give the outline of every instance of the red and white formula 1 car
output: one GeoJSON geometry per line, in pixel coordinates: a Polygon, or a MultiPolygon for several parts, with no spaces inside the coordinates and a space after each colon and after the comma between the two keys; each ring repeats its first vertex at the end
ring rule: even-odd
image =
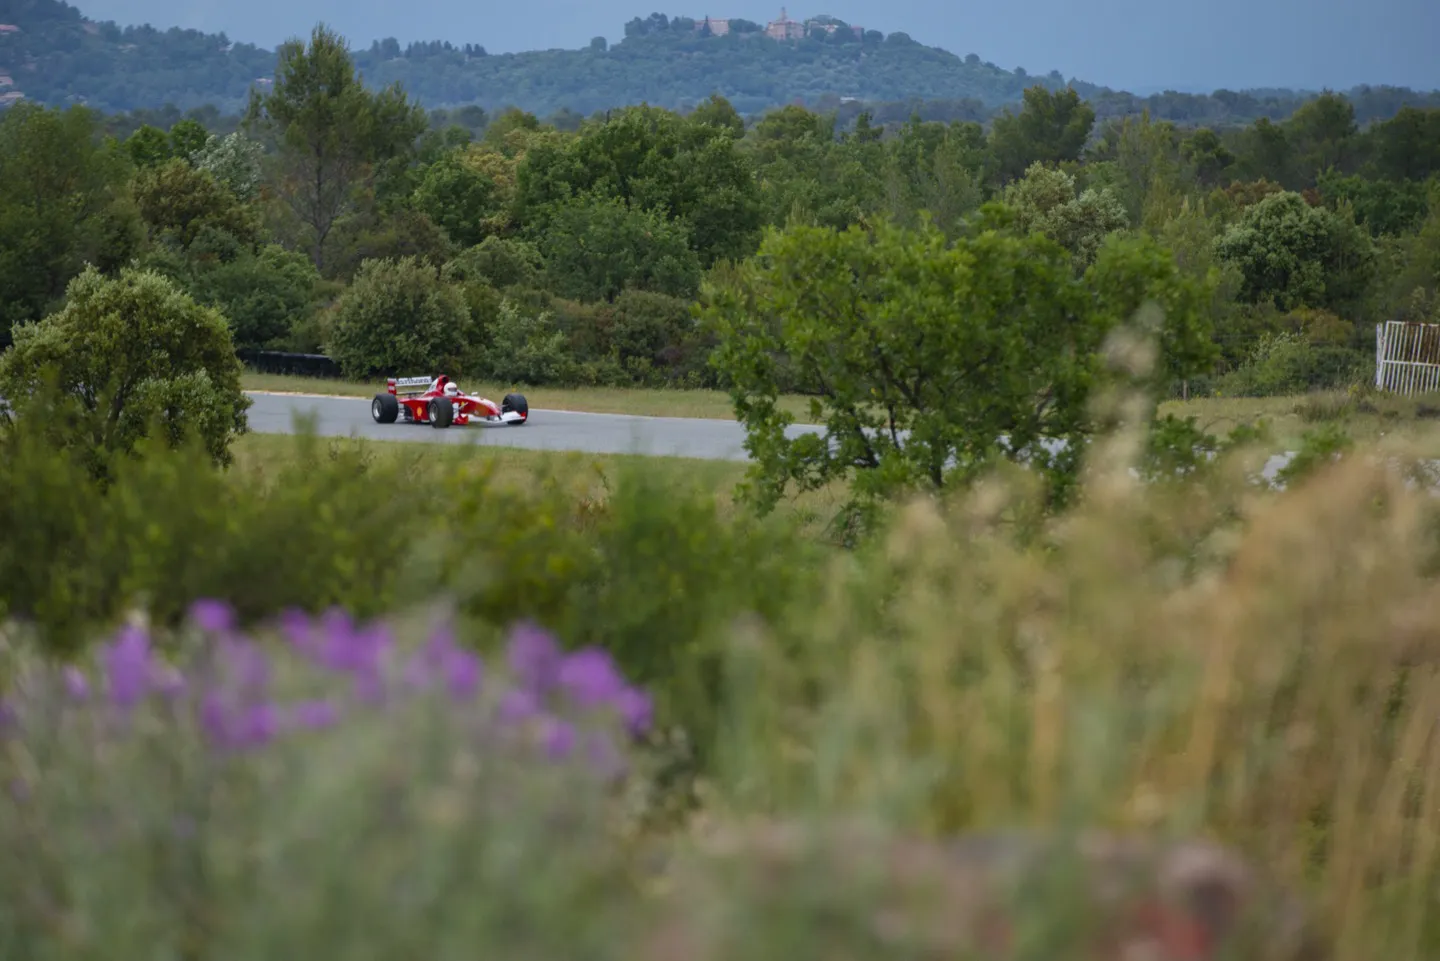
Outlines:
{"type": "Polygon", "coordinates": [[[372,416],[377,423],[388,424],[400,420],[407,423],[428,423],[436,429],[476,422],[486,424],[524,425],[528,418],[528,403],[523,395],[516,393],[507,394],[499,405],[486,398],[464,394],[448,376],[442,374],[436,378],[422,377],[388,378],[386,393],[376,394],[372,402],[372,416]]]}

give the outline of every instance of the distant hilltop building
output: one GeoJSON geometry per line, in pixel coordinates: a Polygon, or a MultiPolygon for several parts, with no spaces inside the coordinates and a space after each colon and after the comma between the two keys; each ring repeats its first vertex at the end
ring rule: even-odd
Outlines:
{"type": "MultiPolygon", "coordinates": [[[[782,41],[803,39],[813,30],[818,29],[832,34],[843,25],[830,18],[814,18],[802,22],[789,18],[786,8],[782,7],[779,18],[766,24],[763,33],[773,39],[782,41]]],[[[697,31],[708,28],[709,34],[713,36],[725,36],[731,32],[731,21],[727,19],[716,19],[706,16],[693,22],[697,31]]],[[[862,26],[848,25],[857,38],[863,37],[864,30],[862,26]]]]}
{"type": "MultiPolygon", "coordinates": [[[[765,30],[766,35],[778,40],[787,40],[802,39],[808,35],[811,30],[818,29],[830,34],[845,25],[830,17],[812,18],[802,22],[789,19],[786,8],[782,7],[779,19],[768,23],[765,30]]],[[[863,26],[847,25],[857,38],[863,37],[863,26]]]]}

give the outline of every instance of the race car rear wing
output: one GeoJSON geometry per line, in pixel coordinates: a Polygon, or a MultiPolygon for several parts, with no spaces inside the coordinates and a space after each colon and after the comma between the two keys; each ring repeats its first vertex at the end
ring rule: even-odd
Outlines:
{"type": "Polygon", "coordinates": [[[430,377],[414,377],[396,378],[392,377],[387,379],[387,392],[391,394],[409,394],[424,393],[435,380],[430,377]]]}

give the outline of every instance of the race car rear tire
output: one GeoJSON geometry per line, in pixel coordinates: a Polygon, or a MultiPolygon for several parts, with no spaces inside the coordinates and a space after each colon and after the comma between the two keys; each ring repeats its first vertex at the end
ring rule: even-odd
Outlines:
{"type": "Polygon", "coordinates": [[[393,395],[386,393],[376,394],[372,404],[372,416],[377,423],[386,424],[394,423],[399,415],[399,408],[398,399],[393,395]]]}
{"type": "Polygon", "coordinates": [[[454,409],[449,401],[434,399],[429,402],[428,409],[428,415],[431,426],[437,429],[450,427],[453,419],[454,409]]]}
{"type": "Polygon", "coordinates": [[[513,412],[521,414],[525,419],[510,422],[510,426],[522,426],[528,419],[528,402],[523,395],[516,393],[510,393],[503,398],[500,409],[502,413],[513,412]]]}

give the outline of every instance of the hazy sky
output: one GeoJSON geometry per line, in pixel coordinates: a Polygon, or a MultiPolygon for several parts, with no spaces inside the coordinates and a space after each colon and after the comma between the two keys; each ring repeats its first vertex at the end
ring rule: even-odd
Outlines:
{"type": "MultiPolygon", "coordinates": [[[[788,5],[789,16],[798,19],[825,13],[886,33],[904,31],[918,41],[963,55],[973,52],[1010,70],[1020,65],[1033,74],[1058,69],[1065,75],[1138,92],[1160,89],[1204,90],[1271,86],[1344,89],[1364,83],[1440,89],[1440,0],[1217,0],[1167,4],[1159,0],[1030,0],[1026,4],[958,3],[927,0],[817,0],[825,6],[788,5]]],[[[553,47],[577,48],[598,35],[618,42],[626,20],[657,10],[671,16],[743,17],[763,23],[778,16],[781,4],[751,0],[689,0],[695,7],[651,7],[657,0],[531,0],[522,4],[446,0],[246,0],[72,0],[87,17],[118,22],[191,27],[270,47],[291,36],[305,34],[321,19],[345,35],[352,47],[368,47],[372,40],[392,35],[401,41],[445,39],[457,44],[474,41],[494,53],[553,47]]]]}

